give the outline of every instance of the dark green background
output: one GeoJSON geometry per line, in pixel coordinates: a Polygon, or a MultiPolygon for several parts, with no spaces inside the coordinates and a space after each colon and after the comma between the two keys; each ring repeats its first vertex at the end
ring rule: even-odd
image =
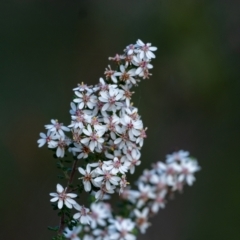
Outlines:
{"type": "Polygon", "coordinates": [[[70,121],[69,106],[72,96],[72,89],[78,83],[83,81],[89,84],[97,83],[108,63],[107,58],[121,52],[126,45],[134,42],[139,38],[158,47],[157,59],[153,61],[153,77],[141,83],[140,87],[135,90],[134,103],[138,107],[145,125],[149,128],[142,154],[142,164],[137,171],[135,177],[140,174],[143,168],[150,167],[151,163],[158,160],[164,160],[164,155],[177,148],[187,150],[198,159],[203,171],[197,173],[197,181],[192,188],[186,187],[183,195],[177,195],[175,200],[168,203],[166,209],[161,211],[152,221],[152,226],[145,235],[140,236],[138,240],[240,240],[240,208],[239,204],[240,196],[239,176],[240,164],[239,129],[240,47],[240,2],[231,0],[180,0],[77,0],[7,0],[0,0],[0,59],[1,99],[0,103],[1,117],[0,125],[1,157],[1,222],[0,239],[21,239],[48,240],[51,234],[45,227],[57,224],[58,220],[50,206],[48,193],[54,191],[57,183],[55,161],[47,149],[38,149],[36,142],[40,131],[44,131],[43,125],[49,123],[51,118],[58,119],[67,125],[70,121]]]}

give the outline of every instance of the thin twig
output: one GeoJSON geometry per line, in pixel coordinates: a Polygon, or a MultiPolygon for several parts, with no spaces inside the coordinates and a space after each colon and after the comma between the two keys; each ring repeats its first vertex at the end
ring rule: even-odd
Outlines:
{"type": "MultiPolygon", "coordinates": [[[[67,185],[65,193],[66,191],[66,194],[69,190],[70,186],[72,183],[74,177],[75,171],[76,173],[77,161],[79,160],[75,159],[77,160],[74,160],[70,175],[67,185]]],[[[64,213],[63,212],[60,218],[59,227],[58,234],[62,234],[64,227],[65,224],[64,219],[65,215],[64,217],[64,213]]]]}

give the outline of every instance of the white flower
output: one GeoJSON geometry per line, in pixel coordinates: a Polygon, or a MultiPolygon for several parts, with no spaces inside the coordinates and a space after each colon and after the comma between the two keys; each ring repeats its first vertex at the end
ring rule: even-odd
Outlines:
{"type": "Polygon", "coordinates": [[[154,194],[154,189],[149,185],[144,185],[141,181],[138,185],[138,190],[139,188],[140,195],[138,199],[137,206],[136,204],[137,208],[141,208],[148,200],[153,199],[156,197],[155,192],[154,194]]]}
{"type": "Polygon", "coordinates": [[[83,227],[79,226],[77,227],[73,227],[73,229],[71,230],[68,228],[67,227],[64,231],[64,235],[65,237],[70,239],[73,240],[81,240],[78,236],[79,233],[81,232],[82,228],[83,227]]]}
{"type": "Polygon", "coordinates": [[[144,71],[149,70],[147,69],[152,69],[153,67],[154,66],[150,64],[149,61],[143,60],[138,57],[134,56],[133,59],[133,63],[135,66],[139,66],[138,67],[136,70],[135,74],[141,76],[139,77],[143,77],[144,75],[144,71]]]}
{"type": "Polygon", "coordinates": [[[87,108],[91,109],[96,105],[97,101],[97,97],[94,95],[90,95],[92,94],[88,92],[86,93],[81,92],[83,93],[81,93],[77,91],[75,91],[75,95],[79,98],[75,98],[73,101],[77,103],[78,103],[78,107],[79,109],[83,109],[85,107],[89,107],[87,108]]]}
{"type": "Polygon", "coordinates": [[[148,221],[148,216],[149,210],[148,208],[144,208],[141,213],[138,209],[134,209],[134,213],[136,217],[136,224],[142,234],[143,234],[147,231],[146,230],[150,225],[150,223],[148,221]]]}
{"type": "Polygon", "coordinates": [[[155,58],[155,54],[153,53],[152,52],[152,51],[156,51],[158,49],[155,47],[151,46],[151,43],[144,44],[140,39],[137,42],[138,47],[139,45],[138,55],[140,59],[142,59],[146,58],[150,60],[151,58],[155,58]]]}
{"type": "Polygon", "coordinates": [[[57,141],[52,141],[51,145],[50,143],[48,147],[51,148],[56,148],[57,146],[56,156],[59,157],[63,158],[65,154],[65,150],[70,143],[71,143],[70,139],[66,138],[66,139],[60,137],[57,141]]]}
{"type": "Polygon", "coordinates": [[[89,126],[88,124],[87,129],[83,129],[84,134],[89,136],[81,140],[81,144],[82,143],[90,148],[91,151],[93,152],[95,148],[101,149],[102,147],[102,143],[105,141],[103,140],[105,139],[101,138],[104,133],[103,131],[93,131],[90,125],[89,126]]]}
{"type": "Polygon", "coordinates": [[[182,170],[179,164],[175,163],[172,163],[166,166],[166,174],[167,184],[171,186],[174,186],[176,184],[177,180],[177,176],[181,171],[182,170]]]}
{"type": "Polygon", "coordinates": [[[119,137],[114,140],[114,144],[116,144],[117,145],[119,149],[125,148],[129,148],[133,146],[133,143],[130,141],[129,136],[127,133],[122,133],[122,134],[118,136],[119,137]]]}
{"type": "Polygon", "coordinates": [[[94,229],[99,225],[103,227],[104,226],[106,226],[106,220],[111,214],[108,208],[106,208],[105,204],[101,202],[99,203],[92,203],[90,209],[91,207],[91,215],[90,213],[91,219],[91,228],[94,229]]]}
{"type": "Polygon", "coordinates": [[[106,184],[102,184],[102,186],[100,181],[100,187],[99,192],[98,190],[95,194],[96,201],[97,200],[105,199],[103,198],[107,195],[105,194],[112,194],[114,193],[114,189],[116,188],[113,184],[110,189],[107,189],[105,185],[106,184]]]}
{"type": "Polygon", "coordinates": [[[135,45],[133,44],[131,44],[127,46],[126,49],[123,50],[125,51],[127,55],[132,55],[133,54],[135,49],[135,45]]]}
{"type": "Polygon", "coordinates": [[[63,124],[58,122],[58,120],[56,120],[52,119],[51,122],[52,124],[45,125],[45,128],[48,129],[55,134],[56,133],[60,134],[63,138],[65,135],[63,131],[67,131],[67,132],[71,130],[67,127],[63,126],[63,124]]]}
{"type": "Polygon", "coordinates": [[[91,191],[91,183],[94,184],[93,177],[97,176],[95,175],[97,174],[93,171],[91,171],[91,168],[89,164],[87,164],[86,169],[85,171],[83,168],[79,167],[78,169],[81,174],[85,176],[78,179],[82,179],[83,181],[85,191],[87,192],[91,191]]]}
{"type": "Polygon", "coordinates": [[[79,112],[77,116],[71,116],[72,120],[72,123],[67,127],[77,129],[79,128],[80,129],[84,128],[84,124],[89,123],[91,120],[91,116],[90,116],[86,114],[85,115],[83,111],[82,111],[80,112],[79,112]]]}
{"type": "Polygon", "coordinates": [[[81,206],[77,204],[73,206],[75,207],[74,208],[80,212],[75,213],[73,216],[74,219],[79,220],[80,223],[85,225],[86,224],[90,224],[91,219],[90,214],[90,213],[89,209],[84,207],[85,206],[81,206]]]}
{"type": "Polygon", "coordinates": [[[106,164],[106,170],[108,170],[113,174],[115,175],[120,172],[120,173],[125,174],[127,172],[130,165],[130,163],[124,155],[122,155],[120,151],[116,151],[115,149],[114,154],[114,155],[106,153],[106,157],[111,159],[113,160],[108,161],[104,161],[104,164],[106,164]]]}
{"type": "Polygon", "coordinates": [[[191,161],[184,163],[181,165],[182,169],[180,174],[178,178],[178,181],[183,182],[184,180],[188,183],[187,184],[191,186],[195,180],[195,178],[193,174],[197,171],[201,169],[200,168],[196,163],[195,161],[191,161]]]}
{"type": "Polygon", "coordinates": [[[56,190],[57,188],[57,193],[50,193],[50,196],[54,197],[49,201],[54,202],[58,201],[58,208],[61,209],[62,209],[64,203],[68,208],[70,208],[71,209],[73,205],[77,204],[75,200],[71,199],[77,197],[77,194],[71,193],[66,193],[66,189],[65,189],[59,184],[57,184],[56,190]]]}
{"type": "Polygon", "coordinates": [[[81,84],[78,84],[78,87],[73,89],[73,91],[77,91],[77,90],[81,92],[86,91],[90,93],[94,92],[93,91],[92,88],[92,86],[88,86],[82,82],[81,84]]]}
{"type": "Polygon", "coordinates": [[[135,171],[135,166],[136,166],[140,165],[141,161],[139,159],[141,155],[140,152],[135,149],[134,149],[130,152],[132,153],[127,155],[128,159],[130,162],[130,167],[129,165],[130,172],[132,175],[135,171]]]}
{"type": "Polygon", "coordinates": [[[140,130],[140,135],[137,137],[136,141],[137,145],[138,143],[141,148],[143,145],[144,138],[146,138],[147,137],[146,132],[147,128],[143,129],[140,130]]]}
{"type": "Polygon", "coordinates": [[[120,120],[118,119],[120,118],[115,115],[107,117],[104,118],[104,122],[106,125],[107,130],[111,131],[110,132],[110,134],[113,140],[116,136],[115,133],[122,133],[122,129],[119,125],[120,120]]]}
{"type": "Polygon", "coordinates": [[[49,143],[47,144],[50,145],[54,144],[54,141],[51,141],[56,139],[59,137],[57,136],[52,132],[49,129],[47,133],[48,134],[42,133],[40,133],[41,140],[40,138],[37,142],[39,145],[38,147],[42,147],[45,143],[49,143]]]}
{"type": "Polygon", "coordinates": [[[167,188],[168,187],[166,175],[165,174],[159,175],[154,174],[152,178],[150,180],[151,183],[155,185],[156,189],[157,192],[162,191],[162,190],[167,188]]]}
{"type": "Polygon", "coordinates": [[[157,213],[159,210],[159,208],[164,208],[165,206],[165,197],[167,193],[166,189],[162,190],[161,192],[157,193],[155,198],[152,204],[151,209],[153,213],[157,213]]]}
{"type": "Polygon", "coordinates": [[[84,158],[84,159],[88,157],[88,155],[91,151],[90,150],[87,146],[83,146],[82,144],[74,143],[74,147],[72,148],[71,149],[71,150],[74,154],[75,156],[76,152],[80,152],[77,156],[78,159],[84,158]]]}
{"type": "Polygon", "coordinates": [[[94,179],[94,180],[96,183],[101,182],[105,184],[107,190],[110,191],[112,190],[112,185],[118,186],[117,185],[119,184],[120,178],[121,177],[116,176],[109,171],[105,170],[103,170],[99,169],[98,172],[99,175],[103,175],[101,176],[100,176],[94,179]]]}
{"type": "Polygon", "coordinates": [[[123,91],[120,89],[114,87],[116,86],[112,85],[109,85],[109,91],[101,91],[100,94],[99,100],[104,103],[103,108],[102,106],[102,111],[111,111],[116,112],[116,110],[120,109],[123,105],[120,101],[121,101],[123,96],[123,91]]]}
{"type": "Polygon", "coordinates": [[[112,223],[115,225],[111,226],[111,230],[115,230],[117,232],[113,232],[111,235],[111,239],[116,240],[135,240],[136,238],[137,237],[130,233],[134,228],[135,225],[133,221],[130,220],[132,219],[122,219],[118,221],[116,220],[112,223]]]}
{"type": "Polygon", "coordinates": [[[118,78],[122,81],[127,83],[128,84],[136,84],[136,79],[134,78],[136,69],[133,69],[135,68],[128,70],[130,71],[126,71],[125,67],[122,64],[120,67],[120,71],[122,72],[119,72],[115,73],[115,75],[120,77],[118,78]]]}
{"type": "Polygon", "coordinates": [[[135,141],[135,136],[139,136],[140,135],[140,131],[143,127],[143,124],[141,120],[133,120],[132,118],[127,115],[126,114],[122,120],[123,127],[124,126],[125,126],[128,132],[129,138],[133,141],[135,141]]]}

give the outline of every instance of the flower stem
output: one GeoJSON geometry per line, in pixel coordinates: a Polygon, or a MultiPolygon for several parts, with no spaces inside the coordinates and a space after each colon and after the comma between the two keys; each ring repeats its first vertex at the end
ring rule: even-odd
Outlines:
{"type": "MultiPolygon", "coordinates": [[[[72,183],[74,177],[74,173],[75,175],[78,160],[76,158],[73,163],[69,179],[67,184],[66,191],[65,190],[66,194],[69,190],[70,186],[72,183]]],[[[60,218],[58,233],[59,235],[63,233],[61,232],[63,232],[65,223],[64,220],[65,215],[63,211],[62,214],[60,218]]]]}

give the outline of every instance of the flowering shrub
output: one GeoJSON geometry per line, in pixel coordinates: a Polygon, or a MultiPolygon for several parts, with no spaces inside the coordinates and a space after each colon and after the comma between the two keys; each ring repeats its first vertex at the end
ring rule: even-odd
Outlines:
{"type": "Polygon", "coordinates": [[[136,166],[140,165],[141,148],[146,137],[146,130],[136,107],[131,103],[132,87],[137,86],[140,81],[151,76],[149,70],[154,67],[150,62],[155,56],[154,52],[157,48],[138,40],[137,42],[126,47],[123,54],[108,59],[115,62],[118,70],[112,70],[110,64],[105,71],[105,79],[101,78],[96,86],[89,86],[83,83],[74,88],[74,98],[70,105],[71,123],[67,127],[52,118],[51,124],[45,125],[47,133],[40,133],[39,148],[46,144],[48,148],[54,151],[54,156],[59,159],[57,166],[64,173],[58,177],[67,180],[64,188],[59,182],[56,186],[56,192],[50,193],[53,209],[58,211],[60,222],[59,226],[48,228],[57,232],[55,239],[90,240],[94,239],[99,240],[135,240],[138,232],[145,233],[149,225],[148,219],[159,211],[159,209],[165,207],[167,197],[175,191],[181,191],[185,184],[192,185],[195,179],[194,173],[200,169],[196,160],[189,157],[189,153],[185,151],[179,151],[167,156],[166,163],[158,162],[152,166],[152,170],[145,170],[138,180],[136,189],[132,190],[128,185],[127,174],[133,174],[136,166]],[[119,210],[113,210],[112,206],[105,201],[115,192],[119,192],[120,204],[119,210]],[[78,204],[77,197],[84,191],[90,193],[89,208],[78,204]],[[73,160],[67,158],[66,151],[72,154],[73,160]],[[78,180],[74,181],[75,174],[78,174],[78,180]],[[76,213],[71,213],[73,208],[76,213]],[[72,167],[67,166],[72,163],[72,167]]]}

